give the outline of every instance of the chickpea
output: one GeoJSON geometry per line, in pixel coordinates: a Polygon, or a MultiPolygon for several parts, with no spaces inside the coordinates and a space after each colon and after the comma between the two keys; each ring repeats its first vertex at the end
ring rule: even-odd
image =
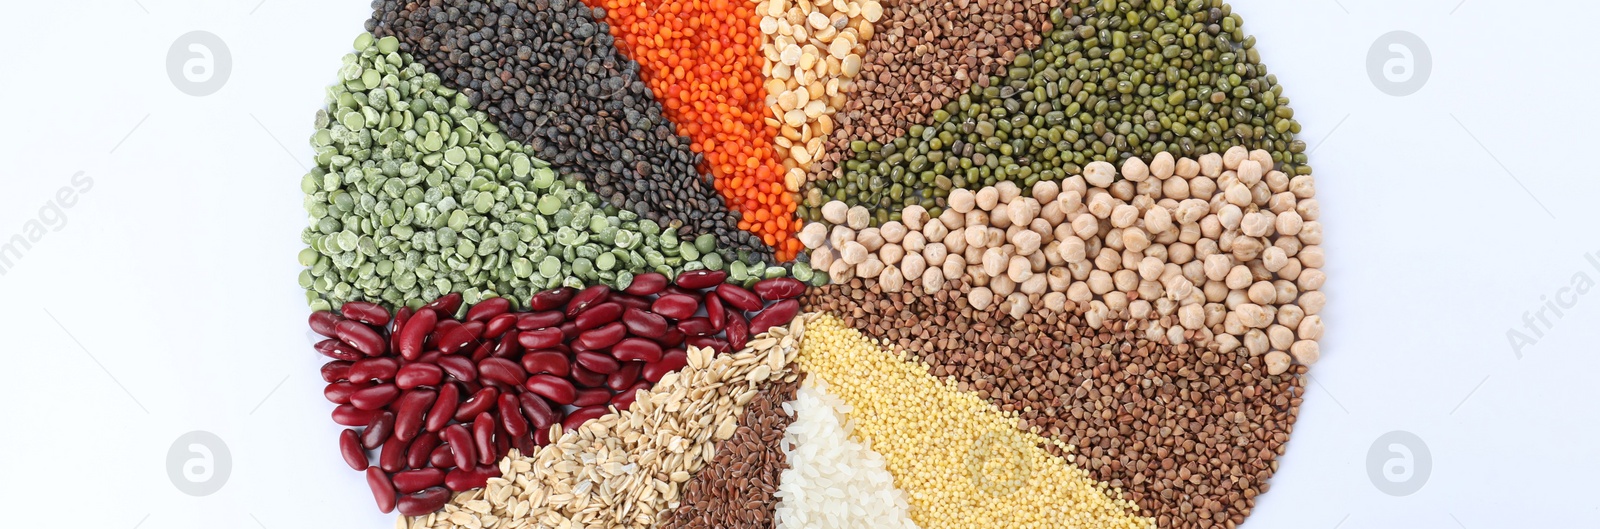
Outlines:
{"type": "Polygon", "coordinates": [[[1291,365],[1291,359],[1289,355],[1281,351],[1272,351],[1266,355],[1264,361],[1268,374],[1273,375],[1280,375],[1286,372],[1291,365]]]}
{"type": "Polygon", "coordinates": [[[1033,277],[1033,273],[1029,262],[1026,258],[1019,255],[1012,255],[1008,261],[1004,273],[1014,282],[1021,283],[1033,277]]]}
{"type": "Polygon", "coordinates": [[[991,222],[991,218],[988,212],[983,210],[974,210],[966,214],[963,218],[962,225],[969,227],[976,226],[989,226],[991,222]]]}
{"type": "Polygon", "coordinates": [[[856,266],[866,261],[870,252],[861,243],[854,241],[849,241],[844,244],[841,250],[841,261],[851,266],[856,266]]]}
{"type": "Polygon", "coordinates": [[[1058,200],[1044,204],[1041,208],[1040,217],[1052,225],[1058,225],[1064,222],[1068,214],[1066,202],[1058,200]]]}
{"type": "Polygon", "coordinates": [[[951,209],[946,209],[938,218],[941,224],[948,230],[958,230],[966,225],[964,221],[965,217],[962,213],[958,213],[951,209]]]}
{"type": "Polygon", "coordinates": [[[1312,269],[1319,269],[1325,266],[1325,257],[1323,249],[1317,245],[1310,245],[1302,248],[1295,256],[1301,261],[1303,266],[1312,269]]]}
{"type": "Polygon", "coordinates": [[[1296,282],[1297,286],[1303,291],[1313,291],[1320,290],[1324,283],[1326,278],[1325,274],[1318,269],[1314,268],[1306,268],[1300,275],[1296,282]]]}
{"type": "Polygon", "coordinates": [[[1268,327],[1266,331],[1272,349],[1277,350],[1288,350],[1295,340],[1295,333],[1286,326],[1274,324],[1268,327]]]}
{"type": "Polygon", "coordinates": [[[884,268],[878,278],[878,282],[881,289],[886,292],[899,292],[903,289],[905,281],[899,269],[892,267],[884,268]]]}
{"type": "Polygon", "coordinates": [[[1219,188],[1218,183],[1209,177],[1199,176],[1189,181],[1190,195],[1198,199],[1208,200],[1216,194],[1219,188]]]}
{"type": "Polygon", "coordinates": [[[1314,194],[1314,178],[1310,175],[1297,175],[1290,180],[1289,190],[1297,197],[1301,199],[1311,199],[1314,194]]]}
{"type": "Polygon", "coordinates": [[[1040,214],[1042,207],[1038,201],[1032,198],[1019,198],[1011,202],[1007,209],[1009,219],[1013,225],[1022,226],[1028,226],[1040,214]]]}
{"type": "Polygon", "coordinates": [[[814,269],[826,272],[830,267],[835,258],[835,254],[832,249],[822,248],[813,251],[810,255],[810,266],[814,269]]]}
{"type": "Polygon", "coordinates": [[[998,194],[998,201],[1001,203],[1009,203],[1021,196],[1021,189],[1015,182],[1009,181],[1002,181],[993,186],[998,194]]]}
{"type": "Polygon", "coordinates": [[[1203,266],[1206,277],[1212,280],[1221,281],[1228,277],[1235,264],[1230,256],[1226,254],[1214,253],[1205,258],[1203,266]]]}
{"type": "Polygon", "coordinates": [[[951,230],[941,222],[928,222],[923,225],[922,233],[925,238],[930,241],[942,241],[951,230]]]}
{"type": "Polygon", "coordinates": [[[1153,157],[1149,167],[1149,173],[1159,179],[1165,180],[1175,174],[1176,162],[1174,157],[1170,152],[1163,151],[1158,153],[1153,157]]]}
{"type": "Polygon", "coordinates": [[[897,244],[903,240],[908,231],[907,227],[899,221],[890,221],[879,227],[879,233],[886,243],[897,244]]]}
{"type": "Polygon", "coordinates": [[[1287,191],[1289,188],[1290,179],[1286,174],[1280,171],[1273,170],[1267,172],[1263,179],[1274,193],[1281,193],[1287,191]]]}
{"type": "Polygon", "coordinates": [[[847,209],[846,219],[846,223],[851,229],[860,230],[868,227],[871,219],[871,214],[864,206],[855,206],[847,209]]]}
{"type": "Polygon", "coordinates": [[[957,188],[952,190],[946,199],[949,209],[961,214],[965,214],[973,210],[976,206],[976,196],[971,190],[957,188]]]}
{"type": "Polygon", "coordinates": [[[901,245],[907,253],[917,253],[922,251],[926,246],[925,238],[922,233],[916,231],[912,231],[907,233],[901,242],[901,245]]]}
{"type": "Polygon", "coordinates": [[[1006,232],[1000,229],[991,227],[985,230],[983,234],[983,246],[988,247],[997,247],[1003,245],[1006,239],[1006,232]]]}
{"type": "Polygon", "coordinates": [[[1235,170],[1239,167],[1241,163],[1248,159],[1249,155],[1249,150],[1245,147],[1236,145],[1226,150],[1222,155],[1220,159],[1222,166],[1228,170],[1235,170]]]}
{"type": "Polygon", "coordinates": [[[1204,311],[1202,305],[1186,305],[1179,308],[1177,312],[1179,323],[1183,328],[1192,330],[1201,328],[1204,322],[1204,311]]]}
{"type": "Polygon", "coordinates": [[[953,278],[961,278],[964,272],[967,268],[966,261],[959,256],[950,255],[941,267],[941,271],[943,276],[948,279],[953,278]]]}
{"type": "Polygon", "coordinates": [[[922,278],[923,286],[925,291],[930,294],[943,290],[945,281],[943,272],[940,268],[930,267],[923,273],[922,278]]]}
{"type": "Polygon", "coordinates": [[[1010,213],[1011,204],[1007,203],[999,203],[988,215],[990,225],[999,228],[1009,228],[1012,224],[1010,213]]]}
{"type": "Polygon", "coordinates": [[[1090,163],[1084,167],[1082,175],[1088,184],[1096,187],[1103,188],[1109,187],[1113,182],[1116,176],[1116,168],[1111,163],[1103,161],[1096,161],[1090,163]]]}
{"type": "Polygon", "coordinates": [[[1307,221],[1302,226],[1300,232],[1296,237],[1298,241],[1304,245],[1320,245],[1323,241],[1323,230],[1320,222],[1314,221],[1307,221]]]}
{"type": "Polygon", "coordinates": [[[1304,365],[1311,365],[1316,363],[1320,358],[1320,349],[1318,342],[1309,340],[1302,340],[1294,343],[1290,348],[1290,353],[1296,361],[1304,365]]]}
{"type": "Polygon", "coordinates": [[[1216,177],[1220,175],[1225,168],[1223,157],[1216,153],[1207,153],[1198,158],[1199,173],[1209,177],[1216,177]]]}
{"type": "Polygon", "coordinates": [[[1132,252],[1141,252],[1149,247],[1151,242],[1148,235],[1141,229],[1136,227],[1123,228],[1120,239],[1123,247],[1132,252]]]}
{"type": "Polygon", "coordinates": [[[1226,333],[1216,336],[1216,342],[1218,350],[1224,352],[1236,352],[1241,346],[1241,344],[1235,336],[1226,333]]]}
{"type": "Polygon", "coordinates": [[[1060,185],[1056,182],[1052,180],[1041,180],[1035,184],[1032,190],[1032,198],[1036,200],[1041,204],[1049,204],[1053,202],[1059,194],[1061,190],[1060,185]]]}
{"type": "Polygon", "coordinates": [[[985,287],[976,287],[967,293],[966,297],[969,304],[975,309],[980,311],[987,310],[993,302],[994,294],[991,290],[985,287]]]}
{"type": "Polygon", "coordinates": [[[824,220],[830,224],[841,225],[847,222],[847,212],[850,207],[841,201],[835,200],[827,203],[822,206],[822,215],[824,220]]]}
{"type": "Polygon", "coordinates": [[[1010,238],[1012,242],[1016,247],[1017,253],[1024,255],[1031,255],[1038,252],[1040,248],[1041,238],[1039,234],[1029,230],[1018,232],[1010,238]]]}
{"type": "Polygon", "coordinates": [[[964,229],[964,239],[967,245],[973,247],[985,247],[985,237],[987,233],[987,229],[983,226],[979,225],[971,225],[964,229]]]}
{"type": "Polygon", "coordinates": [[[1029,295],[1041,295],[1049,291],[1048,280],[1046,276],[1042,274],[1034,274],[1027,280],[1018,285],[1019,292],[1029,295]]]}
{"type": "Polygon", "coordinates": [[[831,246],[836,249],[842,249],[845,243],[854,241],[856,237],[855,231],[843,225],[838,225],[833,227],[828,237],[828,241],[831,246]]]}
{"type": "Polygon", "coordinates": [[[1073,282],[1066,291],[1067,298],[1075,303],[1082,304],[1087,303],[1092,300],[1094,295],[1087,283],[1083,282],[1073,282]]]}
{"type": "Polygon", "coordinates": [[[902,222],[909,231],[920,231],[923,225],[928,219],[928,213],[926,209],[919,205],[912,205],[905,207],[902,211],[902,222]]]}
{"type": "Polygon", "coordinates": [[[842,259],[833,261],[828,270],[830,281],[836,284],[846,283],[855,278],[855,266],[849,264],[842,259]]]}
{"type": "Polygon", "coordinates": [[[1259,329],[1250,329],[1244,333],[1242,340],[1246,348],[1252,356],[1258,356],[1268,352],[1270,345],[1269,338],[1259,329]]]}
{"type": "Polygon", "coordinates": [[[1063,314],[1067,311],[1066,304],[1068,300],[1065,294],[1059,291],[1055,291],[1044,294],[1042,299],[1045,310],[1063,314]]]}
{"type": "Polygon", "coordinates": [[[797,233],[797,237],[801,242],[805,248],[814,250],[822,246],[827,239],[828,229],[823,223],[809,223],[797,233]]]}
{"type": "Polygon", "coordinates": [[[856,276],[866,279],[870,279],[878,277],[886,268],[883,262],[878,259],[875,255],[869,255],[865,260],[856,266],[856,276]]]}
{"type": "Polygon", "coordinates": [[[855,241],[861,244],[869,251],[876,251],[885,245],[886,240],[882,237],[880,228],[865,228],[856,233],[855,241]]]}
{"type": "Polygon", "coordinates": [[[1191,197],[1190,188],[1188,181],[1181,178],[1171,178],[1164,181],[1161,188],[1161,192],[1164,197],[1168,197],[1176,199],[1186,199],[1191,197]]]}
{"type": "Polygon", "coordinates": [[[1008,277],[1004,275],[1000,275],[991,278],[988,286],[996,296],[1007,296],[1016,290],[1017,284],[1008,277]]]}
{"type": "Polygon", "coordinates": [[[990,248],[983,252],[981,260],[983,273],[988,276],[992,277],[1000,275],[1006,272],[1009,261],[1009,258],[1001,248],[990,248]]]}
{"type": "Polygon", "coordinates": [[[1318,220],[1320,213],[1320,206],[1318,202],[1315,198],[1307,198],[1296,203],[1296,212],[1300,214],[1303,219],[1307,221],[1311,221],[1318,220]]]}
{"type": "Polygon", "coordinates": [[[1236,170],[1239,182],[1247,186],[1253,186],[1262,181],[1264,174],[1262,167],[1258,164],[1251,160],[1241,161],[1236,170]]]}
{"type": "Polygon", "coordinates": [[[1243,234],[1250,237],[1266,237],[1272,234],[1275,226],[1276,216],[1259,211],[1250,213],[1244,215],[1240,225],[1240,229],[1243,234]]]}
{"type": "Polygon", "coordinates": [[[898,264],[903,278],[909,278],[913,279],[921,277],[928,267],[926,261],[922,255],[917,253],[908,253],[901,258],[898,264]]]}
{"type": "Polygon", "coordinates": [[[985,187],[975,193],[975,204],[979,210],[986,211],[991,210],[999,204],[999,191],[993,187],[985,187]]]}
{"type": "Polygon", "coordinates": [[[1249,286],[1247,295],[1251,302],[1261,305],[1270,305],[1274,303],[1276,299],[1276,290],[1270,281],[1258,281],[1249,286]]]}
{"type": "Polygon", "coordinates": [[[895,244],[887,244],[878,249],[878,259],[888,266],[898,265],[905,256],[906,252],[902,246],[895,244]]]}

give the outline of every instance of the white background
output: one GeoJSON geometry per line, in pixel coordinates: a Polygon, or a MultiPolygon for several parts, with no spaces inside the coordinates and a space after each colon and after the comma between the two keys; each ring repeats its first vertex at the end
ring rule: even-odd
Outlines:
{"type": "MultiPolygon", "coordinates": [[[[295,258],[304,219],[298,182],[312,156],[306,139],[323,90],[369,13],[367,2],[306,0],[13,2],[0,13],[0,240],[10,240],[81,170],[95,184],[0,281],[0,347],[6,367],[0,410],[0,506],[9,526],[50,521],[59,526],[109,528],[392,527],[392,518],[377,514],[361,477],[342,463],[307,333],[295,258]],[[166,75],[167,51],[177,37],[194,29],[216,33],[229,47],[233,73],[220,91],[204,98],[181,93],[166,75]],[[177,437],[194,429],[216,433],[231,451],[232,474],[216,494],[191,498],[169,480],[167,451],[177,437]]],[[[1328,241],[1328,335],[1286,457],[1246,528],[1600,527],[1597,385],[1600,293],[1581,294],[1518,359],[1505,335],[1580,274],[1600,280],[1585,254],[1600,255],[1595,209],[1600,186],[1591,163],[1597,109],[1592,36],[1600,5],[1590,2],[1235,0],[1267,63],[1285,86],[1311,145],[1328,241]],[[1418,34],[1432,54],[1431,75],[1420,92],[1402,98],[1381,93],[1366,72],[1368,50],[1378,36],[1396,29],[1418,34]],[[1404,498],[1383,494],[1368,476],[1368,451],[1379,436],[1398,429],[1424,439],[1433,470],[1422,490],[1404,498]]]]}

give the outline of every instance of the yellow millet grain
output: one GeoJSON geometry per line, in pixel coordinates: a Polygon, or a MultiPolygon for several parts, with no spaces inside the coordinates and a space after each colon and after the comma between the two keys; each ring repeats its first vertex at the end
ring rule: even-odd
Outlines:
{"type": "Polygon", "coordinates": [[[796,363],[811,376],[820,378],[832,392],[849,405],[856,438],[884,456],[897,486],[908,495],[911,517],[922,529],[1063,528],[1155,528],[1153,519],[1137,515],[1138,506],[1118,498],[1119,491],[1090,477],[1088,473],[1040,448],[1048,439],[1019,429],[1016,415],[1003,413],[981,397],[959,389],[953,381],[934,378],[924,363],[883,347],[830,315],[817,315],[811,320],[796,363]]]}

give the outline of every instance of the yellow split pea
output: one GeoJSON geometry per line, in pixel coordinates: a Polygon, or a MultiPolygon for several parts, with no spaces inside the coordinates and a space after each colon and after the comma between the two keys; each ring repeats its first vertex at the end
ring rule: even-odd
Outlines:
{"type": "Polygon", "coordinates": [[[850,418],[856,425],[853,435],[883,456],[897,486],[908,495],[911,517],[922,529],[1013,528],[1154,528],[1153,519],[1137,516],[1137,505],[1116,498],[1119,492],[1040,447],[1049,440],[1017,428],[1017,417],[1000,411],[982,398],[931,375],[925,364],[884,348],[827,314],[808,322],[808,333],[796,362],[811,376],[820,377],[832,392],[850,406],[850,418]]]}

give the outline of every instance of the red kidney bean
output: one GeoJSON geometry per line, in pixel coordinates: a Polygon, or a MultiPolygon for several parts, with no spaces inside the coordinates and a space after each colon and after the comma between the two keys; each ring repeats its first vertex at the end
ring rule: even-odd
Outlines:
{"type": "Polygon", "coordinates": [[[387,514],[393,511],[396,507],[396,493],[388,475],[377,466],[366,467],[366,480],[381,512],[387,514]]]}
{"type": "Polygon", "coordinates": [[[491,464],[496,458],[496,448],[494,444],[494,437],[496,426],[496,420],[490,412],[485,412],[478,415],[473,421],[472,428],[474,447],[479,464],[491,464]]]}
{"type": "Polygon", "coordinates": [[[629,294],[639,296],[645,296],[657,294],[667,285],[668,279],[665,275],[655,272],[650,272],[634,276],[633,281],[624,291],[629,294]]]}
{"type": "Polygon", "coordinates": [[[662,347],[655,342],[644,338],[633,337],[622,340],[613,347],[611,351],[613,356],[618,360],[625,361],[635,361],[654,362],[660,360],[663,353],[662,347]]]}
{"type": "Polygon", "coordinates": [[[335,382],[325,386],[324,394],[326,399],[335,404],[349,404],[351,395],[362,387],[350,382],[335,382]]]}
{"type": "Polygon", "coordinates": [[[400,332],[413,314],[413,310],[409,307],[402,306],[395,313],[388,337],[391,351],[399,351],[399,336],[400,332]]]}
{"type": "Polygon", "coordinates": [[[377,410],[394,401],[400,394],[400,390],[392,384],[380,384],[358,390],[351,395],[351,404],[361,410],[377,410]]]}
{"type": "Polygon", "coordinates": [[[622,314],[621,318],[629,333],[648,338],[658,338],[665,334],[669,326],[665,318],[657,314],[634,308],[629,308],[622,314]]]}
{"type": "Polygon", "coordinates": [[[399,363],[394,357],[380,357],[360,360],[353,363],[347,375],[352,382],[363,383],[375,380],[387,382],[395,378],[399,369],[399,363]]]}
{"type": "Polygon", "coordinates": [[[472,344],[473,349],[468,357],[475,363],[492,356],[496,345],[494,342],[478,342],[474,341],[472,344]]]}
{"type": "Polygon", "coordinates": [[[797,298],[803,294],[807,287],[803,282],[792,278],[782,277],[784,278],[772,278],[759,281],[753,285],[752,289],[763,299],[767,301],[776,301],[797,298]]]}
{"type": "Polygon", "coordinates": [[[691,347],[704,348],[709,348],[719,354],[724,354],[729,352],[729,343],[723,339],[708,337],[688,337],[685,342],[691,347]]]}
{"type": "Polygon", "coordinates": [[[545,429],[559,421],[560,417],[543,398],[531,393],[522,393],[517,396],[521,410],[535,431],[545,429]]]}
{"type": "Polygon", "coordinates": [[[716,287],[716,295],[730,305],[746,312],[752,312],[761,310],[764,304],[761,298],[755,294],[737,285],[725,283],[716,287]]]}
{"type": "Polygon", "coordinates": [[[555,309],[567,304],[574,296],[578,291],[569,287],[563,287],[537,293],[532,296],[530,300],[530,310],[535,311],[545,311],[555,309]]]}
{"type": "Polygon", "coordinates": [[[548,399],[553,402],[560,405],[570,405],[576,399],[576,389],[571,382],[565,379],[546,374],[540,374],[529,377],[525,385],[527,390],[548,399]]]}
{"type": "Polygon", "coordinates": [[[519,386],[525,382],[527,374],[520,365],[505,358],[490,357],[483,360],[478,364],[479,375],[481,379],[499,382],[512,387],[519,386]]]}
{"type": "Polygon", "coordinates": [[[574,430],[591,419],[596,419],[610,412],[606,406],[591,406],[577,409],[567,416],[563,421],[563,430],[574,430]]]}
{"type": "Polygon", "coordinates": [[[785,325],[791,322],[800,309],[799,300],[789,299],[775,303],[750,319],[750,331],[756,334],[767,332],[771,327],[785,325]]]}
{"type": "Polygon", "coordinates": [[[454,415],[454,419],[459,422],[467,422],[496,404],[500,392],[492,387],[485,387],[475,393],[466,401],[459,405],[454,415]]]}
{"type": "Polygon", "coordinates": [[[392,412],[385,410],[374,415],[373,419],[361,433],[361,446],[368,450],[375,449],[383,444],[393,434],[395,416],[392,412]]]}
{"type": "Polygon", "coordinates": [[[541,429],[534,432],[533,440],[536,445],[545,446],[550,443],[550,436],[549,429],[541,429]]]}
{"type": "Polygon", "coordinates": [[[686,350],[679,348],[675,348],[665,352],[659,361],[645,364],[640,373],[643,379],[652,383],[658,382],[667,374],[681,369],[687,365],[687,359],[686,350]]]}
{"type": "Polygon", "coordinates": [[[456,469],[449,472],[444,479],[444,484],[453,491],[465,491],[484,487],[489,479],[502,477],[497,465],[484,465],[468,469],[456,469]]]}
{"type": "Polygon", "coordinates": [[[465,324],[450,326],[448,330],[443,329],[439,330],[438,349],[445,354],[453,354],[462,350],[466,350],[470,347],[476,347],[475,342],[478,334],[482,332],[484,325],[480,322],[471,322],[465,324]]]}
{"type": "Polygon", "coordinates": [[[565,314],[568,318],[572,318],[604,299],[610,294],[611,290],[609,286],[602,284],[598,284],[586,288],[576,294],[566,306],[565,314]]]}
{"type": "Polygon", "coordinates": [[[405,516],[420,516],[435,512],[444,507],[451,497],[451,490],[444,487],[431,487],[421,491],[399,497],[397,505],[399,513],[405,516]]]}
{"type": "Polygon", "coordinates": [[[428,463],[435,468],[445,469],[454,468],[453,452],[448,442],[443,442],[433,449],[429,454],[429,458],[428,463]]]}
{"type": "Polygon", "coordinates": [[[396,473],[393,477],[393,483],[400,494],[408,494],[422,490],[427,488],[444,484],[445,480],[445,472],[437,468],[424,468],[415,470],[408,470],[396,473]]]}
{"type": "Polygon", "coordinates": [[[460,402],[460,391],[456,384],[444,384],[439,389],[438,395],[427,413],[424,425],[424,431],[431,433],[440,432],[454,417],[460,402]]]}
{"type": "Polygon", "coordinates": [[[521,355],[524,350],[518,341],[518,337],[519,333],[515,331],[510,331],[501,335],[498,343],[494,347],[491,356],[503,358],[513,358],[521,355]]]}
{"type": "Polygon", "coordinates": [[[670,329],[661,337],[657,341],[665,348],[677,347],[683,344],[686,337],[684,333],[675,327],[670,329]]]}
{"type": "Polygon", "coordinates": [[[368,458],[357,433],[353,428],[348,428],[340,433],[340,452],[347,464],[351,466],[353,470],[361,471],[367,468],[369,464],[368,458]]]}
{"type": "Polygon", "coordinates": [[[326,356],[337,360],[351,362],[357,361],[366,357],[357,349],[336,339],[331,338],[317,342],[313,348],[318,352],[326,356]]]}
{"type": "Polygon", "coordinates": [[[571,374],[569,379],[579,387],[586,387],[590,388],[603,387],[606,381],[607,375],[589,370],[581,365],[573,365],[571,374]]]}
{"type": "Polygon", "coordinates": [[[400,399],[396,407],[395,436],[404,440],[412,440],[424,425],[424,415],[436,401],[437,395],[435,391],[424,389],[414,389],[405,393],[400,399]]]}
{"type": "Polygon", "coordinates": [[[446,373],[457,380],[465,382],[472,382],[477,380],[477,368],[470,359],[459,356],[442,356],[437,361],[437,365],[446,373]]]}
{"type": "Polygon", "coordinates": [[[510,313],[502,313],[486,321],[483,337],[487,339],[498,339],[510,330],[514,329],[519,318],[516,314],[510,313]]]}
{"type": "Polygon", "coordinates": [[[614,302],[606,302],[594,306],[577,315],[573,320],[579,330],[589,330],[615,321],[620,318],[623,312],[623,306],[614,302]]]}
{"type": "Polygon", "coordinates": [[[681,320],[676,327],[687,336],[708,336],[716,333],[717,331],[708,318],[697,317],[681,320]]]}
{"type": "Polygon", "coordinates": [[[408,362],[431,364],[437,365],[440,358],[444,357],[442,352],[436,350],[432,350],[422,354],[419,358],[408,362]]]}
{"type": "Polygon", "coordinates": [[[411,389],[421,386],[437,386],[443,379],[443,371],[437,364],[411,363],[400,368],[395,376],[395,384],[402,389],[411,389]]]}
{"type": "Polygon", "coordinates": [[[481,301],[469,309],[464,320],[468,322],[485,322],[494,317],[504,314],[509,311],[511,304],[509,299],[497,297],[481,301]]]}
{"type": "Polygon", "coordinates": [[[692,316],[698,307],[698,302],[691,296],[680,294],[670,294],[659,297],[652,305],[651,311],[664,317],[681,320],[692,316]]]}
{"type": "Polygon", "coordinates": [[[557,328],[561,331],[563,341],[568,341],[572,340],[578,336],[580,332],[575,323],[571,321],[566,321],[557,328]]]}
{"type": "Polygon", "coordinates": [[[331,414],[335,423],[343,426],[356,427],[364,427],[370,422],[376,411],[359,409],[350,404],[343,404],[336,407],[331,414]]]}
{"type": "Polygon", "coordinates": [[[709,296],[704,300],[707,314],[706,320],[710,322],[713,332],[721,331],[725,325],[726,319],[726,310],[723,302],[719,296],[709,296]]]}
{"type": "Polygon", "coordinates": [[[348,379],[348,372],[353,363],[346,361],[336,360],[325,363],[321,369],[321,377],[325,382],[332,383],[348,379]]]}
{"type": "Polygon", "coordinates": [[[728,321],[724,330],[726,338],[730,347],[734,350],[742,350],[748,342],[750,335],[750,326],[744,316],[736,313],[729,313],[727,317],[728,321]]]}
{"type": "Polygon", "coordinates": [[[627,328],[620,322],[612,322],[599,327],[584,331],[578,335],[575,344],[592,350],[605,348],[614,345],[627,336],[627,328]]]}
{"type": "Polygon", "coordinates": [[[516,438],[514,447],[518,449],[523,454],[533,454],[538,445],[535,442],[532,435],[525,435],[516,438]]]}
{"type": "Polygon", "coordinates": [[[561,344],[564,339],[561,329],[548,327],[535,330],[526,331],[519,333],[518,341],[525,349],[529,350],[546,349],[561,344]]]}
{"type": "Polygon", "coordinates": [[[578,407],[594,406],[607,403],[610,399],[612,395],[611,390],[604,388],[586,388],[577,390],[575,399],[572,405],[578,407]]]}
{"type": "Polygon", "coordinates": [[[634,308],[632,309],[648,310],[652,302],[651,300],[643,297],[613,292],[608,298],[608,300],[621,306],[625,309],[634,308]]]}
{"type": "Polygon", "coordinates": [[[628,410],[637,398],[637,392],[643,390],[648,390],[652,385],[647,382],[641,381],[619,392],[611,399],[610,404],[620,410],[628,410]]]}
{"type": "Polygon", "coordinates": [[[406,453],[409,447],[409,442],[396,436],[389,439],[383,444],[379,456],[379,461],[378,466],[385,471],[390,473],[397,472],[404,469],[404,465],[406,461],[406,453]]]}
{"type": "Polygon", "coordinates": [[[334,328],[337,339],[350,345],[367,356],[383,356],[387,351],[387,342],[375,331],[365,324],[351,320],[344,320],[337,323],[334,328]]]}
{"type": "Polygon", "coordinates": [[[681,287],[691,289],[703,289],[711,287],[723,282],[727,277],[726,271],[703,269],[702,270],[686,271],[678,275],[674,283],[681,287]]]}
{"type": "Polygon", "coordinates": [[[621,390],[637,382],[640,378],[643,368],[647,364],[640,362],[626,362],[618,371],[609,375],[606,382],[606,387],[612,390],[621,390]]]}
{"type": "Polygon", "coordinates": [[[345,318],[336,313],[329,311],[316,311],[310,315],[308,321],[311,329],[318,334],[330,338],[336,338],[335,326],[339,321],[343,321],[345,318]]]}
{"type": "Polygon", "coordinates": [[[476,459],[472,435],[465,424],[458,423],[447,427],[440,436],[449,444],[455,465],[459,468],[472,468],[476,459]]]}
{"type": "Polygon", "coordinates": [[[424,342],[427,337],[434,332],[438,319],[437,313],[430,309],[424,308],[411,317],[399,331],[398,351],[401,356],[408,360],[415,360],[423,353],[424,342]]]}
{"type": "Polygon", "coordinates": [[[662,296],[669,295],[682,295],[694,299],[698,303],[702,300],[703,294],[697,290],[685,288],[675,285],[670,285],[663,291],[662,296]]]}
{"type": "Polygon", "coordinates": [[[434,311],[444,317],[453,317],[463,303],[463,295],[459,293],[450,293],[440,297],[429,303],[424,307],[434,311]]]}
{"type": "Polygon", "coordinates": [[[558,311],[551,310],[546,311],[518,314],[516,325],[517,329],[525,331],[559,326],[565,319],[564,314],[558,311]]]}
{"type": "MultiPolygon", "coordinates": [[[[511,446],[511,435],[504,429],[502,421],[499,421],[497,415],[491,415],[491,419],[495,419],[492,431],[492,450],[489,456],[489,461],[483,464],[492,464],[501,456],[507,454],[511,446]]],[[[484,457],[480,454],[480,458],[484,457]]]]}
{"type": "Polygon", "coordinates": [[[390,321],[390,313],[383,307],[374,303],[363,301],[348,301],[341,306],[341,313],[345,318],[375,326],[386,326],[390,321]]]}
{"type": "Polygon", "coordinates": [[[542,350],[525,353],[521,360],[522,367],[530,374],[548,373],[561,377],[567,377],[570,373],[570,364],[565,354],[552,350],[542,350]]]}
{"type": "Polygon", "coordinates": [[[529,425],[520,408],[518,396],[513,394],[502,394],[499,399],[498,412],[502,428],[513,437],[523,437],[529,434],[529,425]]]}
{"type": "Polygon", "coordinates": [[[411,445],[408,449],[406,455],[406,463],[409,468],[419,469],[426,467],[429,463],[429,457],[432,452],[439,444],[440,441],[437,433],[425,431],[412,441],[411,445]]]}
{"type": "Polygon", "coordinates": [[[592,351],[581,351],[576,354],[576,362],[591,371],[598,373],[609,374],[617,372],[621,367],[617,360],[606,354],[592,351]]]}

